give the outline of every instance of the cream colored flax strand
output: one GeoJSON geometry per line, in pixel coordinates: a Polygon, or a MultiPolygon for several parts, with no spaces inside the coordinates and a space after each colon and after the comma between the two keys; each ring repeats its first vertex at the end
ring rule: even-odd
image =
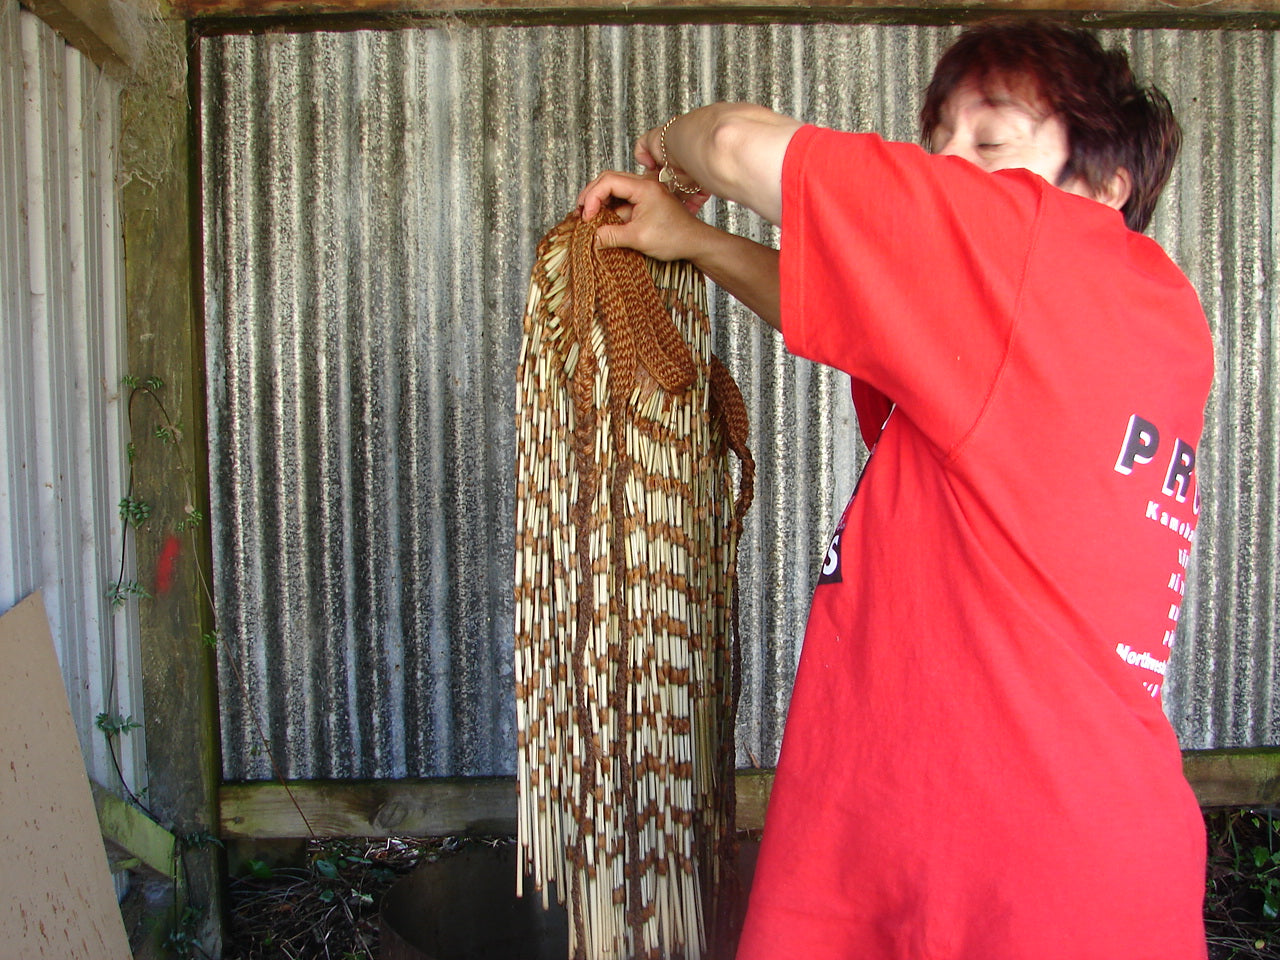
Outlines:
{"type": "Polygon", "coordinates": [[[569,908],[570,956],[584,960],[698,958],[732,955],[729,922],[735,891],[733,724],[737,698],[736,544],[753,486],[754,466],[746,445],[746,411],[735,383],[711,352],[705,281],[688,263],[661,264],[624,250],[595,250],[594,227],[617,218],[605,210],[589,225],[572,214],[543,237],[532,273],[518,373],[515,595],[515,652],[520,850],[519,893],[528,874],[546,906],[551,892],[569,908]],[[737,493],[730,451],[739,459],[737,493]]]}

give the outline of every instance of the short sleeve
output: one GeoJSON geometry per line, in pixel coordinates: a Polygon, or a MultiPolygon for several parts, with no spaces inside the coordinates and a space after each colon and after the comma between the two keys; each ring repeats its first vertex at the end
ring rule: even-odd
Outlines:
{"type": "Polygon", "coordinates": [[[914,145],[887,142],[873,134],[851,134],[806,125],[794,135],[784,159],[781,267],[783,331],[792,352],[845,371],[891,400],[945,453],[973,427],[998,377],[1017,321],[1021,288],[1034,245],[1045,189],[1052,189],[1039,177],[1021,169],[990,174],[960,158],[931,156],[914,145]]]}

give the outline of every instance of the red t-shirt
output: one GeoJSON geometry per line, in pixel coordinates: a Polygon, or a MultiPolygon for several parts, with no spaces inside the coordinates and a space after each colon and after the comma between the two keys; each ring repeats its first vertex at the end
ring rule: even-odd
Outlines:
{"type": "Polygon", "coordinates": [[[781,269],[784,334],[792,351],[851,374],[862,432],[875,451],[828,551],[814,596],[739,960],[823,960],[1203,960],[1204,841],[1202,820],[1159,696],[1183,590],[1198,506],[1193,467],[1213,365],[1210,336],[1195,292],[1155,242],[1125,228],[1120,213],[1017,169],[990,175],[961,159],[930,156],[913,146],[805,126],[793,137],[784,164],[781,269]]]}

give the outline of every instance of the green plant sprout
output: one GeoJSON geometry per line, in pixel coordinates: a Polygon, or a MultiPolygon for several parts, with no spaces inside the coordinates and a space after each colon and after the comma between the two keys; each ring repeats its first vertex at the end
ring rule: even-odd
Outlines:
{"type": "MultiPolygon", "coordinates": [[[[1265,846],[1258,844],[1254,845],[1251,852],[1257,873],[1252,885],[1262,897],[1262,913],[1265,919],[1272,920],[1280,919],[1280,825],[1268,815],[1267,820],[1267,835],[1269,843],[1265,846]]],[[[1263,819],[1256,814],[1251,816],[1252,825],[1260,831],[1263,826],[1263,819]]]]}
{"type": "Polygon", "coordinates": [[[176,528],[179,533],[186,532],[197,528],[203,524],[204,518],[203,513],[191,505],[187,505],[185,516],[177,522],[176,528]]]}
{"type": "Polygon", "coordinates": [[[1273,810],[1246,810],[1215,811],[1205,815],[1210,842],[1205,915],[1211,955],[1215,960],[1270,960],[1280,955],[1280,865],[1280,820],[1273,810]]]}
{"type": "Polygon", "coordinates": [[[126,734],[135,729],[141,728],[142,724],[134,720],[133,716],[124,717],[119,714],[109,714],[101,711],[95,718],[95,726],[104,733],[109,740],[122,734],[126,734]]]}
{"type": "Polygon", "coordinates": [[[139,527],[149,519],[152,511],[151,505],[145,501],[131,496],[126,496],[119,501],[119,509],[121,520],[135,528],[139,527]]]}
{"type": "Polygon", "coordinates": [[[175,926],[169,933],[164,942],[164,948],[175,956],[181,958],[195,957],[198,950],[201,955],[207,955],[200,943],[196,933],[198,925],[204,915],[203,911],[188,905],[183,910],[175,926]]]}
{"type": "MultiPolygon", "coordinates": [[[[184,434],[182,423],[172,418],[160,394],[164,387],[163,379],[153,375],[142,379],[129,373],[121,377],[121,385],[129,391],[126,406],[127,419],[132,432],[135,402],[141,397],[149,399],[158,411],[162,421],[153,431],[153,437],[174,450],[178,459],[178,468],[186,494],[186,506],[182,517],[175,522],[176,532],[191,535],[198,584],[210,611],[216,608],[213,593],[200,560],[201,547],[194,537],[204,524],[205,516],[194,504],[196,500],[192,471],[185,459],[181,444],[184,434]]],[[[137,447],[131,439],[127,445],[129,470],[126,494],[120,502],[121,517],[128,528],[136,529],[152,518],[152,506],[134,494],[137,447]]],[[[114,582],[107,588],[106,595],[115,608],[132,599],[151,599],[150,593],[136,580],[126,580],[128,558],[127,537],[122,537],[119,569],[114,582]]],[[[311,835],[315,835],[308,820],[296,801],[271,751],[269,741],[258,717],[254,714],[253,719],[261,746],[255,746],[254,754],[266,753],[277,779],[282,785],[311,835]]],[[[227,650],[226,661],[242,691],[248,688],[234,652],[222,643],[219,631],[215,629],[201,634],[202,641],[209,650],[227,650]]],[[[130,798],[145,810],[138,798],[125,783],[112,743],[111,755],[121,782],[130,798]]],[[[109,698],[115,695],[114,673],[108,685],[109,698]]]]}
{"type": "Polygon", "coordinates": [[[207,831],[201,830],[181,835],[178,839],[183,850],[193,850],[210,848],[215,846],[221,848],[225,846],[221,838],[207,831]]]}
{"type": "Polygon", "coordinates": [[[105,593],[106,598],[110,601],[113,607],[118,607],[124,604],[129,598],[151,599],[151,594],[136,580],[125,581],[119,580],[115,583],[110,585],[105,593]]]}
{"type": "Polygon", "coordinates": [[[181,424],[177,425],[168,424],[159,426],[154,430],[154,436],[162,442],[168,444],[177,444],[181,438],[182,434],[181,424]]]}

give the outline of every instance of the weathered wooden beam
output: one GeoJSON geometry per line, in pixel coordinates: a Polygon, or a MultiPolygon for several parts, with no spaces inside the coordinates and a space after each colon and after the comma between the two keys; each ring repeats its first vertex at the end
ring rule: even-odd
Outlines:
{"type": "Polygon", "coordinates": [[[224,785],[220,793],[221,826],[223,838],[275,838],[317,836],[441,836],[461,833],[502,834],[514,832],[516,811],[514,778],[469,778],[465,779],[349,781],[296,781],[286,786],[274,781],[224,785]]]}
{"type": "Polygon", "coordinates": [[[74,47],[116,79],[127,80],[140,71],[148,54],[149,34],[154,28],[158,16],[174,16],[166,1],[162,6],[146,0],[122,0],[109,4],[99,0],[21,0],[22,4],[47,23],[74,47]]]}
{"type": "MultiPolygon", "coordinates": [[[[308,836],[299,807],[316,836],[418,836],[508,834],[516,830],[515,786],[511,777],[454,780],[294,782],[287,791],[279,783],[267,782],[224,785],[221,791],[222,832],[226,838],[257,839],[308,836]]],[[[1184,769],[1202,807],[1280,805],[1280,749],[1197,751],[1184,753],[1184,769]]],[[[773,778],[772,770],[738,772],[738,829],[761,829],[773,778]]]]}
{"type": "Polygon", "coordinates": [[[1190,751],[1184,753],[1184,771],[1202,807],[1280,806],[1280,748],[1259,748],[1247,750],[1224,750],[1190,751]]]}
{"type": "MultiPolygon", "coordinates": [[[[151,505],[150,517],[134,531],[138,581],[155,593],[137,607],[149,777],[147,804],[178,838],[217,831],[219,770],[215,661],[202,635],[211,629],[200,564],[209,564],[207,542],[196,546],[178,524],[191,522],[193,506],[208,516],[202,336],[197,288],[199,250],[195,247],[185,22],[169,21],[156,24],[162,35],[154,38],[175,55],[160,58],[121,92],[120,194],[127,324],[127,372],[141,382],[157,377],[159,403],[140,395],[131,404],[133,496],[151,505]]],[[[195,930],[201,943],[213,956],[220,940],[222,881],[216,849],[188,849],[182,858],[187,903],[202,913],[195,930]]]]}
{"type": "Polygon", "coordinates": [[[864,20],[917,22],[953,21],[1001,14],[1052,13],[1091,22],[1148,22],[1186,25],[1274,26],[1280,23],[1280,0],[991,0],[976,3],[972,0],[631,0],[625,3],[610,3],[599,0],[171,0],[176,14],[195,20],[233,19],[295,21],[302,27],[309,18],[336,17],[451,17],[548,22],[562,21],[699,20],[864,20]]]}
{"type": "MultiPolygon", "coordinates": [[[[395,836],[498,835],[516,832],[516,799],[514,778],[468,778],[462,779],[291,782],[287,789],[278,782],[259,782],[223,785],[220,798],[222,836],[229,839],[306,837],[311,831],[317,836],[395,836]]],[[[738,818],[740,829],[759,829],[773,779],[772,771],[750,771],[737,774],[738,818]]]]}
{"type": "Polygon", "coordinates": [[[173,879],[175,874],[175,838],[171,833],[146,815],[136,806],[120,798],[96,783],[91,783],[93,797],[101,831],[113,868],[134,868],[143,865],[162,878],[173,879]]]}

